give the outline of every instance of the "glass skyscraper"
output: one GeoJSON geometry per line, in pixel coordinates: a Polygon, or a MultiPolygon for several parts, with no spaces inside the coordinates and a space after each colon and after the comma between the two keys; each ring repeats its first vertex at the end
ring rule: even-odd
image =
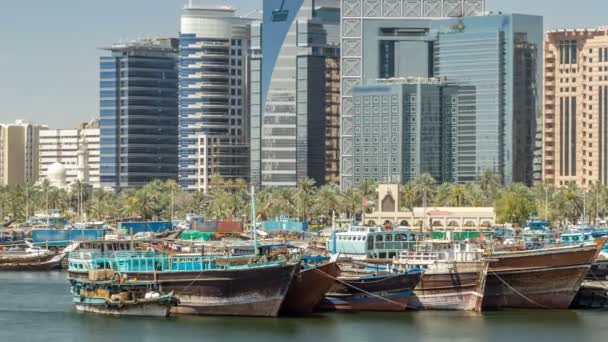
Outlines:
{"type": "Polygon", "coordinates": [[[339,93],[339,21],[340,5],[338,0],[264,0],[263,22],[254,26],[252,30],[251,95],[251,182],[259,186],[295,186],[298,180],[308,176],[319,184],[338,181],[339,93]]]}
{"type": "Polygon", "coordinates": [[[402,183],[411,181],[420,174],[428,173],[440,182],[453,181],[453,167],[451,153],[453,144],[452,121],[458,112],[458,88],[452,85],[448,85],[441,79],[412,77],[381,80],[377,84],[357,86],[353,88],[354,118],[353,140],[354,180],[355,185],[366,179],[387,183],[396,182],[402,183]]]}
{"type": "Polygon", "coordinates": [[[540,107],[542,44],[542,16],[496,14],[468,16],[452,18],[395,20],[391,18],[358,17],[353,14],[343,19],[342,94],[342,113],[341,186],[347,188],[354,184],[353,90],[356,85],[377,83],[376,79],[414,76],[439,77],[458,88],[458,114],[452,118],[455,139],[451,154],[454,182],[475,181],[484,170],[493,170],[508,184],[515,182],[532,183],[537,177],[539,162],[539,135],[536,124],[539,119],[540,107]]]}
{"type": "Polygon", "coordinates": [[[179,58],[179,183],[184,189],[194,191],[207,191],[210,177],[216,174],[226,179],[249,178],[249,169],[248,134],[249,130],[248,111],[248,57],[251,19],[235,16],[235,9],[227,7],[187,7],[181,19],[179,58]]]}
{"type": "Polygon", "coordinates": [[[102,186],[116,190],[120,189],[140,187],[155,179],[177,179],[177,39],[143,39],[132,42],[116,44],[104,50],[110,51],[110,56],[101,56],[100,61],[100,181],[102,186]]]}
{"type": "Polygon", "coordinates": [[[542,16],[498,14],[437,21],[434,26],[437,33],[435,47],[435,74],[461,86],[460,107],[457,119],[456,182],[475,181],[481,172],[488,169],[501,176],[506,185],[517,181],[532,184],[536,148],[537,130],[536,124],[540,112],[541,74],[543,31],[542,16]]]}

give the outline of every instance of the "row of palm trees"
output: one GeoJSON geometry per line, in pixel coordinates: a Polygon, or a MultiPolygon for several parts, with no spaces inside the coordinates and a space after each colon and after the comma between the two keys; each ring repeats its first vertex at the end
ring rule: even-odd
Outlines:
{"type": "MultiPolygon", "coordinates": [[[[37,183],[0,187],[0,218],[21,222],[36,212],[47,212],[51,209],[58,209],[75,220],[108,221],[135,218],[161,220],[183,217],[188,213],[200,214],[208,218],[245,220],[251,216],[249,185],[243,179],[227,180],[214,175],[210,181],[210,189],[207,193],[182,191],[174,180],[164,181],[156,180],[139,189],[114,192],[98,189],[76,182],[66,189],[55,188],[46,178],[37,183]]],[[[540,184],[530,187],[519,183],[503,186],[500,177],[490,171],[484,171],[476,182],[461,184],[445,183],[439,184],[428,174],[422,174],[411,182],[400,185],[400,209],[407,210],[422,206],[458,207],[464,206],[495,207],[498,223],[515,222],[521,223],[533,215],[563,224],[574,223],[582,219],[592,222],[608,215],[608,187],[598,184],[582,189],[573,184],[559,188],[549,185],[540,184]]],[[[293,187],[265,188],[256,192],[256,207],[259,218],[265,219],[285,215],[307,221],[328,223],[334,213],[337,217],[356,218],[364,212],[374,211],[377,202],[376,183],[367,179],[354,188],[343,191],[335,184],[316,185],[313,179],[303,178],[293,187]]]]}

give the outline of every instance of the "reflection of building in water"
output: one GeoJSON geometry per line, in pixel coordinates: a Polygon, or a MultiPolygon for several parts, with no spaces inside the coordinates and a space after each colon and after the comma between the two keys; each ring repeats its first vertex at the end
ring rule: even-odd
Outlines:
{"type": "Polygon", "coordinates": [[[416,207],[409,210],[400,206],[401,202],[399,188],[399,184],[380,184],[378,187],[378,201],[379,205],[373,213],[365,215],[365,224],[374,225],[378,225],[389,224],[393,226],[414,226],[419,227],[422,222],[424,222],[424,227],[429,228],[431,224],[436,229],[452,227],[456,228],[467,227],[491,227],[495,222],[495,212],[493,207],[432,207],[430,206],[426,208],[416,207]]]}

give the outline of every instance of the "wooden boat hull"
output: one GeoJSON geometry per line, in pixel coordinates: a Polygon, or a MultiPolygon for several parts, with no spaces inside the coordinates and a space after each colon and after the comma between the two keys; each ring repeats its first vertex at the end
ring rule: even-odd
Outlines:
{"type": "Polygon", "coordinates": [[[515,308],[536,308],[567,309],[572,302],[591,266],[599,250],[594,246],[580,246],[569,248],[557,248],[537,250],[500,253],[491,256],[490,266],[487,277],[483,303],[483,309],[493,309],[506,307],[515,308]]]}
{"type": "Polygon", "coordinates": [[[311,314],[319,305],[323,299],[325,294],[335,283],[334,279],[339,275],[340,270],[336,262],[328,262],[309,269],[301,270],[295,277],[290,286],[285,299],[280,310],[280,314],[285,315],[296,315],[311,314]]]}
{"type": "Polygon", "coordinates": [[[50,253],[45,255],[35,256],[23,256],[19,255],[15,256],[11,256],[4,254],[5,255],[0,254],[0,266],[4,264],[21,264],[36,263],[40,263],[48,261],[54,258],[57,254],[50,253]]]}
{"type": "Polygon", "coordinates": [[[158,317],[169,317],[172,305],[171,302],[162,302],[151,300],[139,302],[140,303],[127,304],[120,307],[116,306],[107,306],[102,303],[81,303],[78,298],[74,298],[74,306],[77,312],[81,312],[107,315],[122,316],[135,316],[158,317]]]}
{"type": "Polygon", "coordinates": [[[389,292],[410,291],[414,289],[420,281],[422,277],[422,272],[408,273],[402,272],[404,273],[393,273],[382,275],[375,277],[361,277],[357,278],[351,277],[339,277],[339,282],[334,285],[330,290],[329,293],[348,294],[371,292],[371,293],[380,292],[384,293],[389,292]]]}
{"type": "MultiPolygon", "coordinates": [[[[137,279],[141,281],[156,281],[164,292],[173,292],[180,303],[170,311],[175,314],[210,315],[241,316],[259,316],[276,317],[282,304],[295,273],[299,267],[299,263],[290,263],[276,266],[258,267],[226,270],[196,271],[138,272],[122,272],[121,274],[129,279],[137,279]]],[[[86,277],[83,273],[70,272],[70,278],[75,279],[86,277]]]]}
{"type": "Polygon", "coordinates": [[[422,272],[405,272],[403,273],[393,273],[371,277],[339,277],[339,282],[334,285],[326,295],[320,305],[320,309],[332,311],[405,311],[412,294],[412,292],[419,282],[422,276],[422,272]]]}
{"type": "Polygon", "coordinates": [[[407,309],[409,300],[412,296],[412,291],[403,291],[399,292],[375,293],[372,295],[361,293],[355,294],[348,296],[333,296],[329,294],[323,299],[319,307],[321,310],[332,311],[344,311],[348,312],[367,311],[374,311],[389,312],[404,311],[407,309]]]}
{"type": "Polygon", "coordinates": [[[62,263],[64,256],[58,255],[54,255],[54,258],[48,259],[44,261],[40,262],[34,262],[12,263],[0,263],[0,271],[24,271],[28,272],[37,271],[49,271],[54,270],[61,269],[62,263]]]}
{"type": "Polygon", "coordinates": [[[448,273],[425,273],[415,290],[408,307],[412,309],[429,310],[450,310],[473,311],[481,311],[481,307],[483,299],[485,282],[485,273],[480,264],[480,270],[476,272],[460,272],[456,271],[448,273]]]}

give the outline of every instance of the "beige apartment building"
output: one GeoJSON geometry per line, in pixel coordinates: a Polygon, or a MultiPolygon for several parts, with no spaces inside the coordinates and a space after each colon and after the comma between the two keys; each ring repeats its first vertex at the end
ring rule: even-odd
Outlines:
{"type": "Polygon", "coordinates": [[[598,182],[608,185],[608,28],[596,29],[551,31],[547,33],[545,44],[543,127],[543,181],[559,186],[574,182],[583,187],[598,182]]]}
{"type": "Polygon", "coordinates": [[[32,124],[24,121],[19,120],[11,124],[0,124],[0,185],[13,185],[37,181],[39,172],[39,153],[38,144],[40,131],[48,128],[45,126],[32,124]]]}

